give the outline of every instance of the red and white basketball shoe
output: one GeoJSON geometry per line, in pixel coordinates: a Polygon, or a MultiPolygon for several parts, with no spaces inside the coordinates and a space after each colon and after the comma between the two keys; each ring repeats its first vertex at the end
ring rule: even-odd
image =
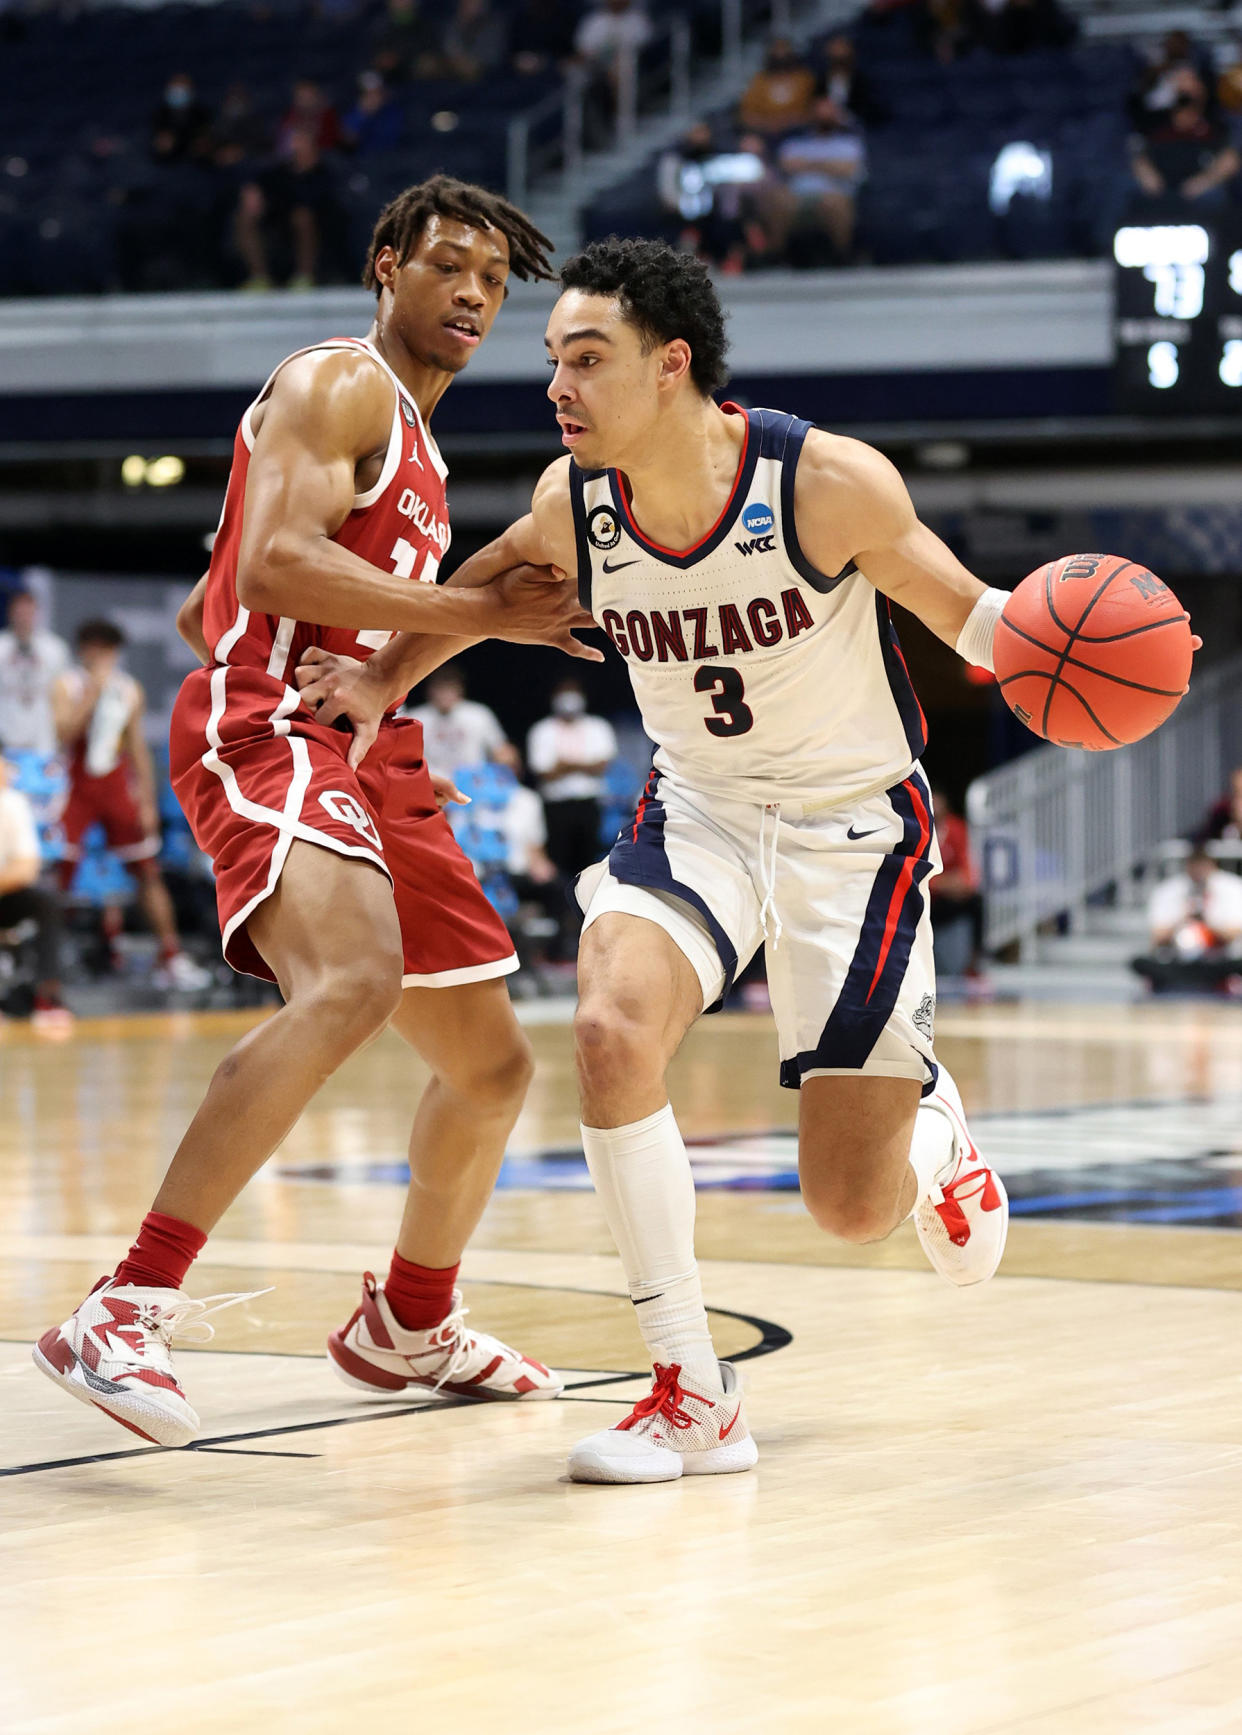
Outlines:
{"type": "Polygon", "coordinates": [[[741,1384],[733,1367],[719,1362],[722,1390],[708,1393],[683,1385],[681,1367],[655,1364],[651,1393],[636,1403],[631,1413],[614,1427],[587,1437],[574,1447],[567,1462],[572,1481],[617,1484],[653,1483],[678,1479],[684,1475],[737,1473],[753,1468],[759,1456],[743,1412],[741,1384]]]}
{"type": "Polygon", "coordinates": [[[1006,1244],[1009,1211],[1008,1197],[1002,1179],[983,1160],[969,1132],[957,1089],[944,1073],[935,1090],[924,1102],[946,1116],[953,1130],[953,1153],[927,1194],[915,1205],[914,1220],[918,1237],[933,1267],[956,1287],[981,1283],[995,1274],[1006,1244]]]}
{"type": "Polygon", "coordinates": [[[36,1366],[70,1395],[95,1407],[147,1441],[172,1448],[187,1445],[200,1434],[200,1419],[189,1403],[174,1370],[170,1353],[173,1339],[203,1343],[215,1336],[204,1315],[252,1297],[248,1294],[231,1294],[195,1301],[176,1289],[116,1285],[111,1277],[104,1277],[63,1325],[45,1332],[31,1352],[36,1366]]]}
{"type": "Polygon", "coordinates": [[[496,1339],[467,1328],[460,1290],[453,1291],[451,1311],[435,1328],[410,1332],[399,1325],[384,1296],[383,1285],[369,1272],[364,1274],[361,1303],[347,1324],[328,1338],[327,1352],[330,1365],[344,1383],[373,1397],[392,1398],[411,1386],[481,1399],[541,1399],[557,1397],[564,1387],[560,1376],[496,1339]]]}

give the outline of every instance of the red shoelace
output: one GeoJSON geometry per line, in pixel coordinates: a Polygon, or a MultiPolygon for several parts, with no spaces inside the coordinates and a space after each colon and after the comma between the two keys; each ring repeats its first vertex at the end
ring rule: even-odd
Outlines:
{"type": "MultiPolygon", "coordinates": [[[[651,1392],[636,1403],[631,1413],[617,1425],[620,1430],[629,1430],[645,1419],[657,1414],[661,1415],[672,1427],[683,1430],[692,1427],[695,1419],[682,1408],[682,1401],[686,1394],[679,1383],[680,1365],[664,1367],[657,1364],[654,1368],[654,1384],[651,1392]]],[[[690,1393],[695,1399],[713,1409],[716,1404],[698,1393],[690,1393]]]]}
{"type": "Polygon", "coordinates": [[[971,1188],[970,1183],[982,1183],[981,1209],[987,1212],[999,1208],[1000,1200],[990,1169],[981,1168],[968,1171],[943,1188],[943,1202],[935,1206],[952,1243],[959,1247],[965,1246],[970,1236],[969,1223],[957,1197],[958,1191],[969,1189],[968,1197],[980,1189],[976,1186],[971,1188]]]}

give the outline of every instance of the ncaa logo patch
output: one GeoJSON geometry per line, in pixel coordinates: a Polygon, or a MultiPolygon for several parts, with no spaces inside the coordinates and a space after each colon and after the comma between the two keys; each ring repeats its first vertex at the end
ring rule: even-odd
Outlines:
{"type": "Polygon", "coordinates": [[[766,503],[753,503],[745,509],[742,515],[742,522],[746,530],[753,535],[757,535],[772,531],[774,526],[774,516],[771,508],[766,503]]]}
{"type": "Polygon", "coordinates": [[[619,544],[621,532],[614,513],[610,507],[600,506],[591,512],[587,524],[587,537],[592,546],[600,550],[611,550],[619,544]]]}
{"type": "Polygon", "coordinates": [[[320,793],[319,803],[333,818],[357,831],[369,844],[382,853],[382,844],[371,818],[354,796],[340,790],[331,790],[320,793]]]}

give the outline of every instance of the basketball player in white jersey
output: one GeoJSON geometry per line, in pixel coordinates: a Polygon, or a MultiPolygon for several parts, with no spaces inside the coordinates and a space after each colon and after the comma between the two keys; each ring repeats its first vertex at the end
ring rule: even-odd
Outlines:
{"type": "MultiPolygon", "coordinates": [[[[543,473],[529,514],[477,558],[477,578],[520,559],[576,573],[580,597],[628,664],[647,733],[659,746],[639,808],[607,858],[578,883],[585,910],[576,1023],[585,1155],[617,1243],[655,1374],[652,1390],[618,1426],[581,1442],[569,1459],[573,1478],[601,1482],[644,1482],[747,1469],[757,1461],[734,1371],[715,1357],[694,1260],[692,1174],[665,1088],[665,1070],[693,1021],[719,1005],[737,970],[764,944],[784,1084],[799,1091],[799,1162],[803,1200],[821,1228],[852,1243],[880,1240],[911,1215],[933,1267],[957,1286],[988,1279],[1003,1253],[1008,1210],[1004,1188],[971,1141],[956,1088],[933,1052],[935,992],[925,882],[939,867],[928,786],[918,763],[925,729],[889,615],[892,597],[973,663],[987,666],[1003,596],[975,579],[917,518],[897,471],[876,451],[778,412],[715,403],[727,353],[722,311],[705,269],[660,243],[610,239],[569,261],[547,330],[551,397],[569,454],[543,473]]],[[[368,686],[415,651],[394,643],[368,671],[304,669],[308,690],[368,728],[381,696],[368,686]]]]}

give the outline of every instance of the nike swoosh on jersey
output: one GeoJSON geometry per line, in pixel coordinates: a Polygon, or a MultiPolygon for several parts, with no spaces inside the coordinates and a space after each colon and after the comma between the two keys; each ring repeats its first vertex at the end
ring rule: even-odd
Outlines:
{"type": "Polygon", "coordinates": [[[611,574],[621,570],[631,565],[639,563],[637,559],[614,563],[609,563],[606,559],[602,564],[602,569],[605,574],[611,574]]]}
{"type": "Polygon", "coordinates": [[[851,826],[847,832],[847,837],[852,840],[856,841],[876,834],[886,828],[882,827],[873,828],[867,831],[858,832],[851,826]]]}

